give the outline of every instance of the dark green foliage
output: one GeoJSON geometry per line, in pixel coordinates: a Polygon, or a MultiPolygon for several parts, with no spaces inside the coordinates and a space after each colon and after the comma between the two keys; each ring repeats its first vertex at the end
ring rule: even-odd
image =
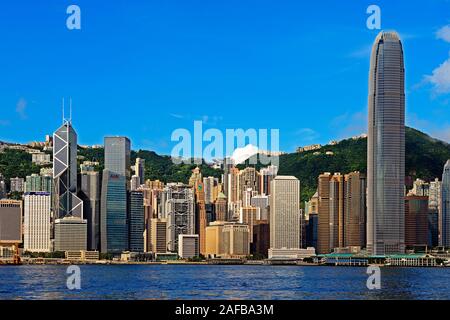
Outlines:
{"type": "Polygon", "coordinates": [[[15,191],[10,193],[9,192],[8,198],[14,200],[22,200],[23,193],[15,191]]]}
{"type": "Polygon", "coordinates": [[[19,177],[24,178],[28,175],[40,172],[40,167],[32,163],[32,155],[24,151],[9,149],[4,150],[4,152],[0,153],[0,172],[5,177],[5,181],[9,190],[10,184],[10,178],[19,177]]]}
{"type": "MultiPolygon", "coordinates": [[[[192,164],[183,164],[177,165],[173,163],[170,156],[165,156],[159,155],[152,151],[143,150],[131,151],[131,165],[135,163],[136,158],[140,158],[145,160],[145,170],[146,168],[145,179],[160,180],[166,183],[169,182],[180,182],[187,183],[192,173],[191,171],[198,165],[192,164]]],[[[104,167],[104,148],[94,149],[88,149],[80,148],[78,154],[79,156],[83,156],[85,160],[95,161],[100,162],[100,170],[104,167]]],[[[220,177],[222,171],[213,169],[205,164],[200,165],[203,176],[209,176],[220,177]]]]}
{"type": "MultiPolygon", "coordinates": [[[[300,179],[301,185],[302,201],[308,200],[316,191],[318,176],[324,172],[339,172],[343,174],[355,171],[366,173],[367,167],[367,139],[348,139],[340,142],[336,145],[328,145],[319,150],[320,155],[314,155],[314,151],[282,155],[279,160],[279,175],[293,175],[300,179]],[[325,151],[332,151],[334,155],[326,155],[325,151]]],[[[423,133],[411,128],[406,128],[406,156],[405,175],[414,179],[419,178],[427,180],[441,177],[444,164],[450,157],[450,144],[434,139],[423,133]]],[[[191,172],[196,166],[195,164],[187,164],[175,165],[169,156],[161,156],[152,151],[141,150],[132,152],[131,157],[132,165],[137,157],[145,159],[146,173],[146,179],[159,180],[166,182],[188,182],[191,172]]],[[[0,154],[0,171],[5,177],[9,185],[9,178],[18,176],[23,178],[33,173],[39,173],[39,167],[31,163],[31,155],[22,151],[7,150],[0,154]]],[[[83,156],[85,160],[96,161],[100,162],[99,171],[103,170],[104,160],[104,151],[101,147],[97,149],[87,148],[79,148],[79,156],[83,156]]],[[[222,171],[213,169],[206,164],[200,165],[203,176],[209,176],[220,177],[222,171]]],[[[254,166],[259,170],[262,166],[258,164],[254,166]]],[[[240,169],[244,168],[248,163],[239,166],[240,169]]]]}
{"type": "MultiPolygon", "coordinates": [[[[314,193],[317,188],[317,184],[318,176],[324,172],[339,172],[343,174],[355,171],[366,173],[367,169],[367,139],[348,139],[342,141],[336,145],[328,145],[319,150],[320,155],[314,155],[315,151],[311,151],[300,153],[287,154],[280,157],[280,165],[279,174],[284,175],[293,175],[300,179],[302,192],[302,201],[308,200],[314,193]],[[325,155],[325,151],[332,151],[335,155],[325,155]]],[[[447,159],[450,159],[450,145],[444,142],[434,139],[423,133],[411,128],[406,128],[405,175],[414,179],[418,178],[429,180],[442,176],[443,167],[447,159]]]]}

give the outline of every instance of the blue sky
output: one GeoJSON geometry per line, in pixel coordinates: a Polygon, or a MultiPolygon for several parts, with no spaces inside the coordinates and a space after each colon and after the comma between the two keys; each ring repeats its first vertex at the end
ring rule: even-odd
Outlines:
{"type": "Polygon", "coordinates": [[[382,29],[399,31],[404,44],[406,69],[407,124],[450,142],[450,27],[450,2],[445,0],[415,1],[275,1],[254,0],[248,1],[107,1],[91,0],[27,1],[17,0],[2,4],[0,11],[0,140],[19,142],[42,140],[45,134],[51,134],[61,123],[61,98],[73,97],[73,122],[79,136],[79,144],[102,144],[104,135],[125,135],[131,138],[133,149],[149,149],[168,155],[175,143],[170,141],[171,132],[179,127],[193,130],[193,120],[204,120],[204,129],[263,128],[280,130],[280,146],[283,151],[292,151],[298,146],[348,137],[366,131],[367,82],[371,45],[378,31],[366,28],[366,9],[371,3],[381,7],[382,29]],[[81,9],[81,30],[67,30],[66,25],[66,7],[76,3],[81,9]]]}

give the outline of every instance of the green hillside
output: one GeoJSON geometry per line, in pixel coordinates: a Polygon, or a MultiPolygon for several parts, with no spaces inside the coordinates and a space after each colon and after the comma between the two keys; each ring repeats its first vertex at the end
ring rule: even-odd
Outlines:
{"type": "MultiPolygon", "coordinates": [[[[288,154],[280,157],[280,163],[279,174],[284,175],[293,175],[300,179],[302,190],[302,200],[306,200],[313,195],[317,187],[317,179],[319,175],[324,172],[339,172],[343,174],[355,171],[366,172],[367,168],[367,138],[355,140],[351,139],[344,140],[335,145],[327,145],[322,147],[319,151],[321,155],[314,155],[314,151],[288,154]],[[334,155],[326,155],[325,151],[331,151],[334,155]]],[[[450,159],[450,144],[434,139],[427,135],[417,130],[410,128],[406,128],[405,175],[414,179],[418,178],[429,180],[436,178],[441,178],[444,165],[447,159],[450,159]]]]}
{"type": "MultiPolygon", "coordinates": [[[[145,173],[146,179],[156,180],[160,180],[164,182],[180,182],[187,183],[192,172],[191,171],[198,165],[192,164],[185,164],[177,165],[172,163],[170,156],[159,155],[152,151],[142,150],[137,151],[132,151],[131,156],[131,164],[135,163],[136,158],[140,158],[145,159],[146,172],[145,173]]],[[[99,170],[102,170],[104,159],[104,148],[90,149],[79,148],[78,155],[83,157],[87,160],[96,161],[100,162],[100,166],[99,170]]],[[[220,177],[221,172],[217,170],[212,169],[205,164],[199,166],[204,176],[211,176],[220,177]]]]}
{"type": "MultiPolygon", "coordinates": [[[[315,191],[317,187],[317,177],[324,172],[339,172],[343,174],[355,171],[366,172],[366,161],[367,139],[346,139],[335,145],[327,145],[322,147],[319,155],[314,155],[315,151],[287,154],[280,157],[279,174],[284,175],[293,175],[300,179],[302,191],[302,200],[307,200],[315,191]],[[326,155],[325,151],[331,151],[334,155],[326,155]]],[[[418,178],[429,180],[436,178],[441,178],[443,167],[446,160],[450,158],[450,144],[440,141],[412,128],[406,128],[406,170],[405,174],[413,179],[418,178]]],[[[146,160],[146,179],[158,179],[165,182],[179,181],[187,183],[193,169],[196,165],[174,165],[169,156],[159,155],[152,151],[139,150],[132,152],[132,164],[138,156],[146,160]]],[[[31,164],[31,156],[23,151],[7,150],[0,154],[0,170],[9,184],[9,178],[16,176],[20,177],[39,172],[39,167],[31,164]]],[[[88,160],[100,162],[100,171],[103,167],[104,149],[79,148],[79,155],[88,160]]],[[[213,169],[204,164],[200,166],[204,176],[211,176],[220,177],[221,171],[213,169]]]]}

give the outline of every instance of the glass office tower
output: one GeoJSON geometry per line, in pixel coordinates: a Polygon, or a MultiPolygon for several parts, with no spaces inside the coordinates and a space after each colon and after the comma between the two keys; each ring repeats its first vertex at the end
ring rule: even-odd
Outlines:
{"type": "Polygon", "coordinates": [[[368,168],[367,185],[368,189],[367,234],[367,247],[370,254],[381,255],[403,253],[405,249],[404,230],[404,186],[405,164],[405,105],[404,82],[404,65],[402,44],[397,32],[381,32],[375,40],[372,50],[369,78],[368,117],[368,141],[367,164],[368,168]]]}

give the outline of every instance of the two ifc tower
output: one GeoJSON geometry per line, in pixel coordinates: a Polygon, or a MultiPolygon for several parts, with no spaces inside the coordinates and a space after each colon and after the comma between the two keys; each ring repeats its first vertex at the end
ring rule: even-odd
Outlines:
{"type": "MultiPolygon", "coordinates": [[[[404,184],[405,162],[405,104],[404,81],[404,63],[402,43],[396,32],[380,32],[376,38],[372,48],[369,77],[367,174],[367,248],[370,254],[377,255],[385,255],[405,252],[404,227],[404,184]]],[[[71,116],[66,120],[63,114],[63,125],[54,133],[53,140],[54,145],[53,154],[54,163],[53,168],[53,174],[55,185],[55,205],[57,218],[72,217],[83,219],[83,202],[77,195],[77,135],[71,124],[71,116]]]]}
{"type": "Polygon", "coordinates": [[[369,253],[373,255],[387,255],[405,252],[404,217],[405,142],[405,104],[404,81],[405,76],[403,50],[401,41],[397,32],[380,32],[376,38],[372,48],[369,76],[368,117],[367,181],[367,248],[369,253]]]}

